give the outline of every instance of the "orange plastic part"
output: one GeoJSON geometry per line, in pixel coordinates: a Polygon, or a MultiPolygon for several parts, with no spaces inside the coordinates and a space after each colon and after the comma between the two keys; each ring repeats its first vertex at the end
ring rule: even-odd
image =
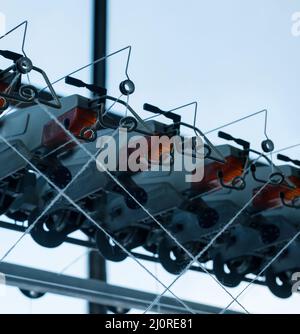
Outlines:
{"type": "MultiPolygon", "coordinates": [[[[147,146],[144,151],[140,150],[143,149],[138,145],[139,141],[136,142],[137,148],[127,148],[126,153],[127,151],[127,158],[126,156],[127,160],[131,154],[137,150],[139,150],[139,154],[145,159],[144,167],[150,168],[151,164],[154,165],[160,165],[165,162],[163,161],[168,161],[167,159],[170,155],[171,154],[173,149],[174,149],[174,145],[172,143],[168,142],[164,142],[164,140],[159,146],[157,140],[159,140],[159,138],[158,137],[154,139],[155,141],[156,142],[152,143],[152,137],[150,136],[146,136],[143,138],[145,138],[147,142],[147,146]]],[[[123,155],[121,152],[121,157],[122,159],[123,155]]]]}
{"type": "Polygon", "coordinates": [[[8,84],[4,82],[0,82],[0,91],[3,92],[8,88],[9,84],[8,84]]]}
{"type": "Polygon", "coordinates": [[[0,96],[0,108],[4,107],[6,103],[5,99],[4,98],[0,96]]]}
{"type": "MultiPolygon", "coordinates": [[[[9,85],[3,82],[0,82],[0,92],[4,92],[7,89],[9,85]]],[[[2,106],[3,108],[6,102],[4,98],[2,97],[0,97],[0,109],[2,106]]]]}
{"type": "MultiPolygon", "coordinates": [[[[65,126],[66,130],[70,131],[74,136],[79,137],[80,133],[83,128],[90,127],[96,123],[97,119],[97,113],[93,111],[86,109],[76,108],[70,111],[69,111],[58,117],[58,121],[65,126]]],[[[42,141],[42,144],[46,147],[52,149],[62,145],[66,143],[71,140],[71,137],[53,120],[44,126],[42,141]]]]}
{"type": "MultiPolygon", "coordinates": [[[[264,188],[253,200],[253,207],[258,210],[264,210],[277,208],[283,206],[280,196],[280,193],[284,193],[284,197],[286,201],[291,201],[296,198],[300,196],[300,179],[294,176],[290,176],[289,179],[297,188],[289,188],[283,185],[269,185],[264,188]]],[[[256,188],[253,192],[254,196],[258,192],[260,188],[256,188]]]]}
{"type": "Polygon", "coordinates": [[[223,173],[223,179],[224,183],[229,183],[235,178],[242,175],[244,166],[244,162],[243,159],[232,156],[228,156],[230,157],[226,157],[226,162],[224,165],[216,162],[204,166],[204,177],[201,182],[191,184],[193,189],[194,190],[200,193],[203,193],[214,190],[219,190],[222,186],[218,177],[218,173],[221,172],[223,173]]]}

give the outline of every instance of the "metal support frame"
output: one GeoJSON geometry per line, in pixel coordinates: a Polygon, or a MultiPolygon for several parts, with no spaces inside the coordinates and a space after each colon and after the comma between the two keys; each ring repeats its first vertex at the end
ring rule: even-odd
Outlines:
{"type": "MultiPolygon", "coordinates": [[[[7,263],[0,263],[0,273],[5,274],[6,284],[12,286],[31,291],[45,293],[51,293],[86,300],[89,304],[89,313],[96,314],[102,314],[107,312],[107,307],[110,306],[119,309],[136,309],[145,310],[149,305],[156,298],[155,294],[135,290],[106,284],[106,267],[105,260],[94,250],[95,246],[93,242],[71,238],[67,238],[66,242],[91,249],[89,256],[89,279],[83,279],[50,272],[7,263]]],[[[107,10],[108,4],[107,0],[94,0],[93,41],[93,60],[98,59],[107,53],[106,47],[107,41],[107,10]]],[[[173,298],[162,296],[159,303],[153,308],[153,312],[164,313],[187,313],[187,310],[173,298]]],[[[92,80],[94,84],[104,88],[106,87],[106,62],[104,61],[94,65],[92,73],[92,80]]],[[[199,314],[215,313],[219,313],[222,309],[204,304],[195,303],[188,301],[184,301],[184,303],[199,314]]],[[[19,225],[0,221],[0,227],[18,232],[24,232],[26,227],[19,225]]],[[[152,256],[136,253],[132,253],[136,258],[147,261],[158,262],[157,258],[152,256]]],[[[189,270],[200,272],[204,272],[199,266],[192,266],[189,270]]],[[[265,281],[256,281],[254,283],[260,285],[265,285],[265,281]]],[[[246,277],[244,281],[249,282],[252,280],[246,277]]],[[[229,310],[225,313],[238,313],[229,310]]]]}
{"type": "MultiPolygon", "coordinates": [[[[92,249],[96,248],[95,244],[92,242],[74,238],[68,237],[65,242],[69,244],[75,245],[92,249]]],[[[26,228],[22,226],[15,224],[2,221],[0,221],[0,228],[4,228],[10,230],[18,232],[25,232],[26,228]]],[[[160,263],[159,262],[158,258],[150,255],[142,254],[134,252],[131,253],[138,259],[151,262],[158,263],[160,263]]],[[[203,269],[201,267],[197,266],[191,266],[189,270],[196,272],[203,273],[205,273],[203,269]]],[[[254,285],[265,286],[266,286],[264,278],[260,280],[257,280],[253,282],[254,285]]],[[[251,278],[246,277],[242,280],[249,283],[252,282],[251,278]]],[[[212,270],[208,269],[207,268],[207,272],[214,274],[212,270]]]]}
{"type": "MultiPolygon", "coordinates": [[[[93,33],[94,37],[93,46],[93,60],[96,60],[102,57],[106,54],[106,45],[107,23],[107,0],[94,0],[94,31],[93,33]]],[[[106,281],[107,277],[106,270],[106,266],[104,258],[100,256],[98,252],[92,250],[89,255],[89,272],[90,278],[97,279],[101,281],[106,281]]],[[[106,62],[102,60],[102,62],[95,64],[93,68],[93,84],[105,88],[106,84],[106,62]]],[[[103,306],[97,304],[89,303],[89,313],[94,314],[102,314],[106,313],[106,308],[103,306]]]]}
{"type": "MultiPolygon", "coordinates": [[[[0,263],[0,272],[5,275],[6,285],[12,286],[31,291],[43,293],[53,293],[69,297],[83,299],[93,304],[100,304],[122,309],[133,309],[145,310],[155,298],[155,294],[140,291],[116,286],[90,279],[84,279],[31,268],[8,263],[0,263]]],[[[173,314],[182,314],[187,313],[187,310],[173,298],[163,296],[158,304],[153,308],[153,312],[173,314]]],[[[198,314],[212,314],[219,313],[222,309],[215,307],[187,301],[183,302],[198,314]]],[[[226,313],[238,313],[233,311],[229,311],[226,313]]]]}

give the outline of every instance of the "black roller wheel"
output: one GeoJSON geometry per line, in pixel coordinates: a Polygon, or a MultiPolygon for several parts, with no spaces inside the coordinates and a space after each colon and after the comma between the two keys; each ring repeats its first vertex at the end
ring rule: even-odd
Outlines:
{"type": "Polygon", "coordinates": [[[158,247],[158,254],[159,260],[164,269],[170,273],[176,275],[180,274],[188,265],[191,261],[192,260],[184,250],[172,242],[165,239],[163,239],[160,243],[158,247]]]}
{"type": "Polygon", "coordinates": [[[107,260],[109,260],[115,262],[120,262],[126,259],[127,255],[121,247],[114,243],[115,242],[102,231],[98,230],[96,234],[96,244],[99,251],[102,256],[107,260]]]}
{"type": "Polygon", "coordinates": [[[130,312],[130,309],[125,309],[120,307],[108,306],[107,309],[114,314],[126,314],[130,312]]]}
{"type": "Polygon", "coordinates": [[[20,289],[21,293],[28,298],[33,299],[37,299],[41,298],[46,294],[44,293],[38,292],[22,289],[20,289]]]}
{"type": "Polygon", "coordinates": [[[236,267],[233,263],[232,261],[226,263],[222,258],[221,254],[218,254],[214,257],[213,262],[213,269],[214,273],[219,281],[224,285],[230,287],[235,287],[239,285],[243,279],[245,275],[246,274],[243,274],[239,273],[236,267]],[[227,273],[225,269],[227,265],[228,271],[227,273]]]}
{"type": "Polygon", "coordinates": [[[248,261],[247,271],[244,273],[247,274],[252,273],[256,275],[261,271],[263,260],[262,258],[256,256],[252,256],[250,257],[249,258],[249,263],[248,261]]]}
{"type": "Polygon", "coordinates": [[[273,224],[263,224],[260,229],[261,229],[261,238],[264,244],[268,245],[276,241],[280,236],[280,228],[273,224]]]}
{"type": "Polygon", "coordinates": [[[28,214],[25,213],[21,211],[16,211],[18,212],[14,212],[12,213],[8,212],[7,211],[6,216],[9,218],[19,222],[24,222],[28,220],[28,214]]]}
{"type": "Polygon", "coordinates": [[[292,293],[292,286],[293,284],[289,276],[285,272],[279,273],[274,273],[273,268],[268,268],[265,275],[266,283],[271,292],[276,296],[280,298],[285,299],[291,297],[292,293]]]}
{"type": "Polygon", "coordinates": [[[72,175],[71,173],[66,167],[62,166],[55,166],[46,171],[47,174],[50,179],[55,185],[61,189],[65,188],[72,180],[72,175]]]}
{"type": "Polygon", "coordinates": [[[40,213],[36,212],[29,217],[29,225],[35,224],[30,233],[31,236],[35,242],[44,247],[49,248],[54,248],[58,247],[64,243],[68,235],[73,232],[77,229],[75,226],[69,225],[67,221],[62,223],[66,226],[58,228],[57,221],[59,219],[64,219],[64,214],[63,209],[58,215],[54,213],[50,215],[43,216],[38,222],[35,222],[38,217],[39,217],[40,213]]]}
{"type": "Polygon", "coordinates": [[[158,250],[158,249],[157,245],[153,244],[149,245],[143,245],[143,248],[147,251],[153,254],[157,254],[158,250]]]}
{"type": "Polygon", "coordinates": [[[206,208],[202,210],[201,211],[198,216],[198,222],[200,227],[203,228],[210,228],[214,226],[218,223],[219,219],[219,215],[217,211],[211,208],[206,208]]]}
{"type": "Polygon", "coordinates": [[[145,231],[140,230],[136,229],[129,229],[115,233],[110,237],[103,232],[100,228],[96,233],[96,244],[99,251],[102,256],[106,259],[115,262],[120,262],[126,259],[128,255],[121,247],[114,242],[114,240],[124,247],[128,252],[135,248],[140,246],[144,243],[146,238],[145,231]]]}

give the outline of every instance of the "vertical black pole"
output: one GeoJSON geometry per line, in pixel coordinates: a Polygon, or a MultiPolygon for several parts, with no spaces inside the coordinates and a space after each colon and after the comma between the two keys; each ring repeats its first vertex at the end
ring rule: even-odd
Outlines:
{"type": "MultiPolygon", "coordinates": [[[[94,0],[94,48],[93,53],[94,60],[98,59],[102,57],[106,54],[107,30],[107,0],[94,0]]],[[[94,65],[93,74],[93,79],[94,83],[104,88],[106,84],[106,62],[102,61],[94,65]]]]}
{"type": "MultiPolygon", "coordinates": [[[[102,56],[106,54],[107,14],[107,0],[94,0],[94,19],[93,26],[94,30],[93,45],[93,56],[94,60],[101,58],[102,56]]],[[[97,279],[102,281],[106,281],[106,267],[105,260],[95,251],[91,251],[89,257],[89,276],[93,279],[97,279]]],[[[104,61],[94,65],[93,71],[93,83],[105,88],[106,84],[106,62],[104,61]]],[[[90,303],[89,306],[89,314],[105,314],[107,311],[106,307],[101,305],[90,303]]]]}

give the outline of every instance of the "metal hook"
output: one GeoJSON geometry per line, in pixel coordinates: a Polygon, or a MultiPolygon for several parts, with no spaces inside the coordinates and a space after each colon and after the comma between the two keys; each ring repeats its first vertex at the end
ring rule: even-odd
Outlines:
{"type": "Polygon", "coordinates": [[[10,70],[14,70],[18,73],[15,75],[23,75],[27,73],[32,70],[40,73],[43,77],[47,85],[54,100],[54,103],[41,98],[38,96],[41,92],[41,90],[38,94],[36,88],[31,85],[27,85],[20,88],[18,94],[8,94],[4,92],[0,92],[0,96],[6,99],[20,102],[25,103],[32,103],[35,98],[38,98],[38,101],[43,104],[57,109],[61,109],[61,103],[55,91],[50,82],[46,73],[41,69],[37,67],[32,65],[31,61],[27,58],[23,57],[17,61],[17,63],[0,73],[1,74],[9,72],[10,70]],[[31,91],[34,98],[29,98],[28,100],[28,95],[25,96],[23,93],[26,88],[28,91],[29,86],[31,91]],[[21,68],[21,63],[18,67],[18,62],[21,62],[22,60],[26,61],[25,67],[21,68]],[[26,66],[27,70],[24,70],[26,66]]]}
{"type": "MultiPolygon", "coordinates": [[[[123,48],[104,56],[72,72],[58,79],[51,83],[53,85],[65,79],[66,77],[71,76],[91,66],[101,62],[113,56],[126,50],[128,50],[128,56],[126,64],[125,73],[126,76],[129,81],[130,79],[130,78],[128,74],[128,70],[131,56],[131,52],[132,48],[131,46],[127,46],[123,48]]],[[[42,90],[42,91],[47,88],[48,87],[44,87],[42,90]]]]}
{"type": "Polygon", "coordinates": [[[232,180],[231,181],[231,185],[224,182],[224,176],[222,171],[219,171],[218,174],[219,181],[223,188],[228,189],[240,191],[244,190],[246,188],[246,184],[245,179],[241,176],[236,177],[232,180]],[[239,186],[238,184],[239,182],[239,186]]]}
{"type": "MultiPolygon", "coordinates": [[[[196,127],[197,116],[198,110],[198,102],[194,101],[194,102],[189,103],[172,109],[167,111],[164,111],[157,107],[147,104],[144,105],[144,109],[167,117],[173,120],[175,126],[177,125],[186,127],[191,129],[194,130],[196,136],[199,137],[203,137],[206,142],[212,151],[213,151],[218,155],[219,159],[217,157],[213,159],[222,163],[225,163],[225,159],[223,155],[221,153],[210,141],[207,137],[200,129],[196,127]],[[194,112],[194,118],[193,125],[191,125],[181,121],[181,116],[178,115],[173,113],[173,112],[187,107],[192,105],[196,106],[195,107],[194,112]]],[[[146,119],[152,119],[157,116],[156,114],[156,116],[146,119]]]]}
{"type": "Polygon", "coordinates": [[[24,21],[6,33],[4,35],[0,36],[0,40],[7,36],[11,33],[19,28],[23,25],[25,25],[24,30],[22,42],[22,52],[25,57],[27,57],[25,51],[25,44],[27,32],[28,22],[27,20],[25,21],[24,21]]]}
{"type": "Polygon", "coordinates": [[[295,203],[294,205],[295,200],[299,199],[299,197],[295,197],[297,198],[293,199],[292,203],[294,204],[292,204],[287,203],[285,199],[285,195],[284,192],[281,192],[280,194],[280,198],[283,205],[286,207],[294,209],[300,209],[300,205],[295,205],[295,203]]]}
{"type": "Polygon", "coordinates": [[[265,180],[261,179],[256,176],[256,168],[255,164],[251,164],[250,171],[251,169],[252,176],[255,181],[261,183],[265,184],[269,183],[273,185],[281,185],[285,181],[285,177],[283,173],[279,172],[270,173],[269,180],[265,180]],[[277,178],[278,176],[278,180],[277,178]]]}

